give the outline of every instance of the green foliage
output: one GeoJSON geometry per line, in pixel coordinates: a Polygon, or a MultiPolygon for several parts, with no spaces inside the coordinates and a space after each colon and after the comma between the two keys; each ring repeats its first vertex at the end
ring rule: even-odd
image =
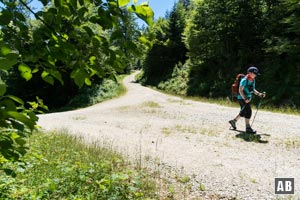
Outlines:
{"type": "Polygon", "coordinates": [[[268,90],[272,97],[270,101],[283,106],[299,107],[300,103],[300,94],[299,90],[300,84],[300,62],[299,55],[300,51],[299,47],[300,43],[299,36],[300,32],[299,25],[300,16],[299,11],[300,7],[298,2],[293,0],[286,0],[282,1],[269,2],[268,9],[266,12],[268,15],[268,37],[265,41],[265,49],[267,53],[266,65],[269,67],[266,69],[264,78],[269,82],[273,81],[273,85],[267,86],[268,90]],[[275,81],[273,77],[276,77],[275,81]]]}
{"type": "Polygon", "coordinates": [[[185,42],[189,50],[189,63],[191,67],[190,88],[188,93],[192,95],[199,95],[209,97],[215,97],[227,95],[230,87],[231,81],[226,81],[231,79],[237,73],[246,70],[247,66],[254,62],[258,63],[261,61],[262,49],[261,45],[262,41],[261,37],[263,29],[263,24],[261,20],[262,14],[261,10],[263,6],[260,1],[238,1],[236,0],[220,2],[215,0],[207,1],[196,1],[191,12],[191,16],[188,20],[184,33],[185,37],[185,42]]]}
{"type": "Polygon", "coordinates": [[[167,19],[159,19],[155,22],[153,26],[149,28],[148,33],[148,38],[153,41],[153,46],[147,53],[145,58],[143,67],[144,71],[145,81],[147,84],[156,85],[160,82],[165,80],[169,78],[172,73],[174,67],[178,62],[184,63],[186,59],[186,53],[187,49],[181,39],[185,24],[186,9],[183,2],[179,0],[179,3],[175,4],[172,10],[167,19]]]}
{"type": "Polygon", "coordinates": [[[194,0],[185,12],[182,8],[190,2],[181,1],[176,5],[168,16],[166,24],[161,23],[166,19],[159,19],[149,31],[149,36],[154,42],[153,48],[147,55],[143,64],[144,72],[143,81],[150,84],[169,90],[168,86],[174,80],[173,69],[179,58],[183,58],[182,55],[187,55],[188,59],[180,60],[184,66],[189,66],[188,88],[187,95],[207,97],[212,98],[225,97],[230,95],[230,87],[237,73],[246,73],[247,68],[251,65],[257,66],[263,74],[257,80],[257,90],[267,92],[267,103],[278,106],[290,106],[295,108],[300,106],[300,86],[299,33],[299,4],[297,0],[287,0],[263,1],[257,0],[249,1],[231,0],[227,1],[209,0],[194,0]],[[180,45],[183,40],[186,47],[180,45]]]}
{"type": "Polygon", "coordinates": [[[29,144],[31,145],[30,150],[22,162],[14,166],[14,170],[18,175],[13,179],[0,172],[0,198],[3,199],[121,199],[144,199],[148,197],[155,197],[152,184],[147,178],[146,174],[142,171],[134,170],[132,166],[125,162],[121,156],[104,148],[100,148],[96,146],[87,146],[81,143],[83,141],[69,135],[53,132],[44,134],[36,133],[30,139],[29,144]]]}
{"type": "Polygon", "coordinates": [[[81,107],[84,107],[96,104],[112,98],[115,97],[119,96],[126,92],[126,89],[122,84],[110,79],[105,79],[99,84],[95,84],[89,87],[90,86],[83,87],[79,92],[79,94],[74,97],[67,105],[63,107],[64,111],[66,109],[73,109],[81,107]]]}
{"type": "Polygon", "coordinates": [[[187,95],[188,84],[189,80],[189,67],[185,65],[183,67],[181,63],[180,63],[174,67],[171,77],[168,80],[164,82],[160,82],[157,87],[159,87],[157,88],[163,90],[179,95],[187,95]]]}
{"type": "Polygon", "coordinates": [[[143,3],[140,5],[131,5],[133,6],[129,7],[129,11],[133,12],[134,13],[140,18],[144,20],[148,25],[152,25],[153,21],[154,12],[152,10],[149,6],[148,3],[143,3]]]}
{"type": "Polygon", "coordinates": [[[37,110],[46,108],[41,100],[37,98],[37,103],[31,102],[38,96],[46,97],[51,94],[55,96],[50,102],[66,102],[74,93],[75,85],[81,88],[85,85],[89,85],[105,78],[116,78],[117,74],[123,73],[126,66],[127,56],[123,51],[132,52],[137,52],[135,43],[141,43],[137,38],[136,41],[117,42],[123,39],[122,32],[118,31],[119,22],[125,21],[124,8],[139,16],[150,24],[153,18],[153,13],[150,7],[145,4],[137,5],[135,0],[133,5],[126,5],[130,2],[123,0],[110,0],[106,4],[98,1],[68,0],[64,1],[58,0],[53,1],[41,0],[45,8],[35,14],[28,6],[26,1],[14,1],[1,1],[0,24],[1,28],[0,37],[0,127],[1,131],[0,138],[1,143],[0,152],[0,169],[5,162],[18,160],[25,153],[24,142],[34,128],[38,119],[35,114],[37,110]],[[29,10],[40,23],[31,23],[27,16],[29,10]],[[12,92],[14,94],[18,93],[24,101],[8,94],[12,92]],[[56,82],[64,86],[59,89],[52,87],[56,82]],[[20,80],[19,75],[27,82],[20,80]],[[50,85],[45,86],[44,82],[50,85]],[[30,103],[23,103],[29,101],[30,103]]]}
{"type": "Polygon", "coordinates": [[[3,170],[9,174],[13,175],[12,171],[4,167],[5,162],[12,162],[17,161],[23,156],[24,156],[27,150],[26,143],[26,139],[30,134],[35,127],[38,117],[34,114],[39,110],[47,108],[40,99],[37,98],[37,102],[28,102],[31,108],[27,109],[25,107],[25,103],[20,99],[16,97],[7,95],[0,98],[0,134],[0,170],[3,170]]]}

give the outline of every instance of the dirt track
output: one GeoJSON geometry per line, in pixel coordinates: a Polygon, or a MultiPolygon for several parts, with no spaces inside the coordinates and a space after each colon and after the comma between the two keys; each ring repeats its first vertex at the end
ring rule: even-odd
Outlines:
{"type": "MultiPolygon", "coordinates": [[[[128,91],[125,96],[98,104],[87,108],[74,111],[41,115],[38,123],[46,130],[66,128],[73,134],[81,135],[87,141],[111,146],[124,154],[134,159],[141,157],[159,161],[163,165],[176,169],[192,177],[192,180],[195,190],[199,189],[198,184],[202,183],[206,187],[204,192],[196,191],[185,199],[191,199],[198,194],[217,194],[222,197],[236,197],[240,199],[273,199],[277,197],[284,198],[288,196],[274,196],[274,177],[290,177],[295,178],[295,195],[290,196],[294,199],[300,198],[300,117],[259,111],[253,126],[259,132],[257,136],[251,137],[246,134],[229,130],[228,120],[234,117],[238,112],[238,108],[233,108],[181,99],[181,98],[166,95],[142,86],[133,82],[134,74],[123,79],[128,91]]],[[[245,130],[244,121],[240,120],[237,125],[239,130],[245,130]]]]}

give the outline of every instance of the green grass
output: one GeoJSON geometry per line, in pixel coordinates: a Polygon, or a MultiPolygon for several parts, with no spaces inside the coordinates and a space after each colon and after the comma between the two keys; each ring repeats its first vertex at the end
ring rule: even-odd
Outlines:
{"type": "Polygon", "coordinates": [[[158,103],[151,101],[146,101],[148,102],[144,102],[141,106],[143,107],[156,108],[161,108],[161,107],[158,103]]]}
{"type": "Polygon", "coordinates": [[[9,166],[17,172],[17,177],[13,178],[0,171],[0,199],[86,199],[145,199],[156,198],[154,190],[155,184],[153,180],[142,170],[125,161],[120,155],[104,148],[100,148],[94,145],[85,146],[81,140],[65,133],[52,132],[44,134],[37,133],[32,135],[28,143],[30,146],[30,150],[24,159],[24,163],[20,163],[9,166]]]}

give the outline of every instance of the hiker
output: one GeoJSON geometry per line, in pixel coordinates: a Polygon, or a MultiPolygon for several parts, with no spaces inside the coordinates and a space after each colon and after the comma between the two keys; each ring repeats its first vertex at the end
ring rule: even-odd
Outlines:
{"type": "Polygon", "coordinates": [[[233,129],[236,129],[236,124],[237,120],[241,117],[245,118],[246,129],[246,133],[249,133],[254,134],[257,132],[251,128],[250,124],[250,120],[252,113],[251,105],[250,104],[252,99],[252,95],[253,93],[258,96],[264,98],[265,98],[266,94],[265,93],[261,93],[255,89],[255,80],[256,76],[260,75],[258,68],[252,66],[250,67],[249,67],[247,71],[247,75],[243,78],[241,80],[239,86],[239,93],[237,97],[239,103],[241,108],[239,113],[234,119],[229,121],[229,122],[233,129]]]}

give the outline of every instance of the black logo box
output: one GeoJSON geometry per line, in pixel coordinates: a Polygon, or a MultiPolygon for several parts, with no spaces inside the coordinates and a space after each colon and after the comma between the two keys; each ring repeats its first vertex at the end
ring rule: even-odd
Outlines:
{"type": "Polygon", "coordinates": [[[294,194],[295,190],[295,182],[294,178],[275,178],[275,194],[294,194]]]}

